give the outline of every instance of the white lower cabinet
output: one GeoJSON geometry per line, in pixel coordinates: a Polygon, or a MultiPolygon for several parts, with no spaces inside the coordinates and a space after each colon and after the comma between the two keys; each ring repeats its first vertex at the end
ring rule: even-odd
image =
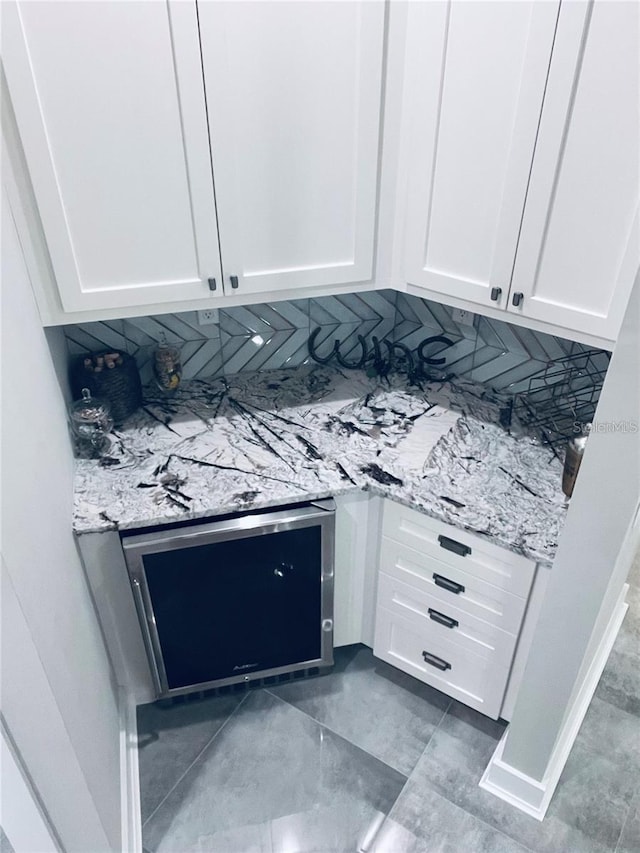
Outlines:
{"type": "Polygon", "coordinates": [[[450,527],[413,510],[385,500],[379,561],[374,647],[376,656],[494,719],[500,715],[536,570],[535,562],[487,543],[484,539],[450,527]]]}
{"type": "Polygon", "coordinates": [[[471,563],[465,570],[450,566],[432,557],[383,536],[380,551],[380,570],[408,584],[416,590],[427,592],[444,605],[453,604],[481,620],[513,633],[519,628],[526,604],[526,599],[487,582],[476,574],[471,563]]]}
{"type": "Polygon", "coordinates": [[[500,667],[464,650],[447,639],[430,636],[422,625],[417,625],[411,620],[395,615],[379,605],[376,614],[376,630],[374,654],[380,658],[494,719],[498,718],[509,670],[508,667],[500,667]]]}
{"type": "Polygon", "coordinates": [[[381,571],[378,580],[378,595],[382,605],[391,616],[399,616],[411,622],[427,636],[435,641],[443,639],[460,648],[494,663],[509,666],[512,658],[517,636],[472,615],[463,608],[441,600],[418,588],[397,580],[381,571]]]}

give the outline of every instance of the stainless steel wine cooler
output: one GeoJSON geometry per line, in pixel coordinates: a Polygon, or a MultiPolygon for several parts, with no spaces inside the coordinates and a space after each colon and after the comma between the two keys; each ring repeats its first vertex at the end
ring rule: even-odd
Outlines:
{"type": "Polygon", "coordinates": [[[335,503],[329,499],[297,506],[227,517],[215,521],[121,536],[124,553],[158,698],[333,664],[333,600],[335,503]]]}

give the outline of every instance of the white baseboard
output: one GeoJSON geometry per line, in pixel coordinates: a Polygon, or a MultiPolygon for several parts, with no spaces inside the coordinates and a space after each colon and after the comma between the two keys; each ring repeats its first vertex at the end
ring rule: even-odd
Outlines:
{"type": "Polygon", "coordinates": [[[486,769],[479,784],[484,789],[538,820],[543,820],[563,769],[589,706],[628,608],[625,600],[628,587],[625,583],[602,640],[591,663],[557,740],[544,777],[542,781],[534,779],[501,760],[510,728],[507,728],[486,769]]]}
{"type": "Polygon", "coordinates": [[[121,689],[119,710],[120,720],[120,770],[121,792],[121,815],[122,827],[121,832],[123,853],[142,853],[142,835],[139,782],[136,706],[136,702],[121,689]]]}

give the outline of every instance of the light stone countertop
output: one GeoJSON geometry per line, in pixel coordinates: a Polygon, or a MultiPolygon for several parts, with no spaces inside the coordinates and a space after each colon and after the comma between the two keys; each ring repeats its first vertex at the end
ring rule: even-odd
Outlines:
{"type": "Polygon", "coordinates": [[[76,534],[139,528],[339,495],[361,488],[417,509],[443,522],[487,537],[493,543],[541,562],[553,560],[567,505],[561,490],[562,466],[549,449],[524,436],[511,436],[499,423],[508,398],[468,381],[425,382],[409,387],[404,376],[370,377],[361,371],[309,366],[296,369],[239,374],[233,377],[185,382],[171,399],[148,388],[143,408],[113,434],[111,455],[104,461],[77,460],[73,523],[76,534]]]}

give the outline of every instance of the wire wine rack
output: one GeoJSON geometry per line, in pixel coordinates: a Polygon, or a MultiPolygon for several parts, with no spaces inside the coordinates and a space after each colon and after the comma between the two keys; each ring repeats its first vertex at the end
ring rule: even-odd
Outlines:
{"type": "Polygon", "coordinates": [[[526,429],[535,433],[543,443],[549,445],[556,456],[561,459],[562,455],[558,452],[567,440],[584,432],[587,424],[592,422],[611,356],[605,351],[591,348],[550,362],[530,378],[526,390],[515,395],[513,401],[513,413],[526,429]]]}

